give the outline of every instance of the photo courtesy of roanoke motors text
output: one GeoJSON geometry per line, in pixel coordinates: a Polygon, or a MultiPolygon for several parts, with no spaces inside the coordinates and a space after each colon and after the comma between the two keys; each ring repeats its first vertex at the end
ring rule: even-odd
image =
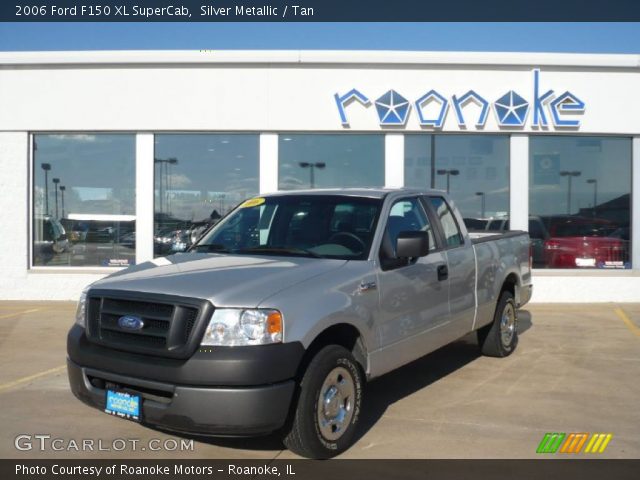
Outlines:
{"type": "Polygon", "coordinates": [[[0,333],[0,478],[29,480],[157,478],[426,479],[635,479],[640,465],[640,122],[640,3],[611,0],[605,12],[595,0],[539,1],[505,10],[503,1],[269,1],[197,0],[132,2],[47,0],[0,5],[0,333]]]}

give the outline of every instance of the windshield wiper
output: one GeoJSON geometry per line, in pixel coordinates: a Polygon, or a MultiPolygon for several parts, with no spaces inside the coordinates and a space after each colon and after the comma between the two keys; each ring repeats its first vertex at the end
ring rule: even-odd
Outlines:
{"type": "Polygon", "coordinates": [[[192,251],[199,252],[205,252],[226,253],[232,253],[228,248],[221,244],[200,244],[192,246],[192,251]]]}
{"type": "Polygon", "coordinates": [[[257,246],[259,247],[254,247],[242,249],[235,251],[238,253],[270,253],[288,255],[299,255],[310,256],[314,258],[325,258],[325,257],[314,252],[313,251],[301,248],[288,246],[257,246]]]}

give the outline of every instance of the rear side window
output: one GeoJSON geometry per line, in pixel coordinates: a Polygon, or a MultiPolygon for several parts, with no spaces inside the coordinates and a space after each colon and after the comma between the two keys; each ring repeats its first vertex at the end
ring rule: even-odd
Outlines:
{"type": "Polygon", "coordinates": [[[610,226],[605,224],[585,223],[571,223],[567,222],[556,227],[555,236],[558,237],[587,237],[591,236],[606,237],[615,229],[610,226]]]}
{"type": "Polygon", "coordinates": [[[439,219],[442,226],[445,242],[448,247],[453,247],[461,245],[463,242],[462,234],[450,208],[442,197],[429,197],[429,201],[433,207],[439,219]]]}
{"type": "Polygon", "coordinates": [[[491,221],[490,221],[487,227],[488,232],[489,231],[498,231],[502,230],[503,225],[503,221],[501,220],[493,220],[491,221]]]}
{"type": "Polygon", "coordinates": [[[540,239],[544,240],[545,236],[543,228],[540,222],[535,220],[530,219],[529,222],[529,232],[530,238],[540,239]]]}

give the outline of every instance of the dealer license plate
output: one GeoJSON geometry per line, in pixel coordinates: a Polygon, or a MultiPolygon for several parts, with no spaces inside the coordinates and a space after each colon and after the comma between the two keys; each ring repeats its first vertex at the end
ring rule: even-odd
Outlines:
{"type": "Polygon", "coordinates": [[[141,396],[119,391],[107,390],[105,412],[114,415],[124,418],[136,421],[140,421],[141,415],[141,396]]]}
{"type": "Polygon", "coordinates": [[[575,261],[577,267],[594,267],[596,266],[596,262],[594,258],[576,258],[575,261]]]}

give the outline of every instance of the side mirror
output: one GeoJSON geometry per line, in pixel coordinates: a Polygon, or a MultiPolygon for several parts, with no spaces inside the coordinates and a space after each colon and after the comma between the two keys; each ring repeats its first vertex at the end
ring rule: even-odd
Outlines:
{"type": "Polygon", "coordinates": [[[427,255],[429,251],[429,237],[427,232],[421,231],[403,231],[398,234],[396,249],[396,258],[409,258],[422,257],[427,255]]]}

